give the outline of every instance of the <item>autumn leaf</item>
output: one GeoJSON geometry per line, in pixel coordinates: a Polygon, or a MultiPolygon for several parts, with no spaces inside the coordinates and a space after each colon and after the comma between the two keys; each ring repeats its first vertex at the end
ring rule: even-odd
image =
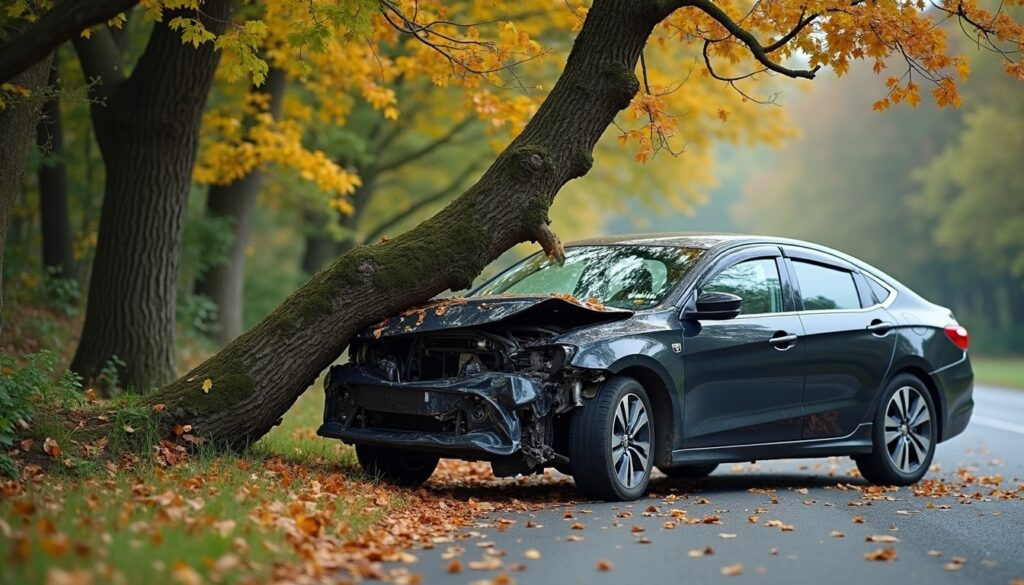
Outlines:
{"type": "Polygon", "coordinates": [[[724,576],[740,576],[743,572],[743,565],[738,563],[726,566],[721,569],[721,574],[724,576]]]}
{"type": "Polygon", "coordinates": [[[202,390],[204,394],[208,394],[212,390],[213,386],[213,381],[209,378],[205,378],[202,383],[202,390]]]}
{"type": "Polygon", "coordinates": [[[599,560],[597,563],[597,570],[603,572],[611,571],[613,567],[611,562],[606,560],[599,560]]]}
{"type": "Polygon", "coordinates": [[[899,539],[897,537],[890,535],[870,535],[865,538],[865,542],[891,543],[899,542],[899,539]]]}
{"type": "Polygon", "coordinates": [[[44,452],[48,455],[53,458],[59,457],[61,453],[61,449],[58,443],[50,437],[46,437],[44,441],[43,448],[44,452]]]}
{"type": "Polygon", "coordinates": [[[541,558],[541,553],[536,549],[527,549],[524,553],[524,557],[530,560],[537,560],[541,558]]]}
{"type": "Polygon", "coordinates": [[[159,413],[166,409],[166,404],[162,403],[159,403],[152,406],[152,412],[157,413],[159,413]]]}
{"type": "Polygon", "coordinates": [[[879,548],[869,552],[864,553],[864,558],[869,561],[888,562],[896,560],[897,556],[895,548],[891,547],[886,547],[884,548],[879,548]]]}

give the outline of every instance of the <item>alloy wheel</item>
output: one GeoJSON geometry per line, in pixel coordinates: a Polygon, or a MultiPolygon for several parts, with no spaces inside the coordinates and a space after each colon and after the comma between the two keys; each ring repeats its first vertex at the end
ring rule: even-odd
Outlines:
{"type": "Polygon", "coordinates": [[[643,482],[647,472],[650,455],[651,434],[648,413],[640,397],[632,393],[626,393],[616,406],[611,435],[611,451],[615,474],[623,487],[632,488],[643,482]]]}
{"type": "Polygon", "coordinates": [[[932,440],[931,413],[927,402],[918,389],[908,386],[902,386],[892,395],[886,408],[884,423],[884,440],[887,452],[891,462],[901,473],[910,474],[918,470],[928,456],[932,440]]]}

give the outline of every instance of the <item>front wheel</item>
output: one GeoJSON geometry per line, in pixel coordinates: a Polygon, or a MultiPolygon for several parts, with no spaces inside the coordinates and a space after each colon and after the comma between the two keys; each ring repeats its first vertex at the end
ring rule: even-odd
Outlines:
{"type": "Polygon", "coordinates": [[[634,379],[618,375],[606,381],[597,395],[575,411],[570,427],[569,448],[571,472],[578,488],[587,496],[597,499],[625,501],[638,499],[644,492],[649,482],[653,463],[654,428],[650,401],[644,388],[634,379]]]}
{"type": "Polygon", "coordinates": [[[437,466],[440,457],[436,455],[391,447],[357,444],[355,448],[358,461],[366,474],[372,477],[403,487],[417,487],[426,481],[431,475],[437,466]]]}
{"type": "Polygon", "coordinates": [[[910,485],[920,480],[927,471],[933,458],[937,439],[937,413],[931,396],[924,384],[916,377],[904,374],[893,379],[881,397],[872,430],[873,450],[871,454],[855,457],[858,468],[865,479],[876,485],[910,485]]]}

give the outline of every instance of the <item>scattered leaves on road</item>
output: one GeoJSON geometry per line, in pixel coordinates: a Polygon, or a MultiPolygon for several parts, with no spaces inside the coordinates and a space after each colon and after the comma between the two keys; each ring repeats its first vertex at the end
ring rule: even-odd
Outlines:
{"type": "Polygon", "coordinates": [[[740,576],[743,572],[743,565],[738,563],[726,566],[721,568],[721,574],[724,576],[740,576]]]}
{"type": "Polygon", "coordinates": [[[889,562],[896,560],[897,556],[895,548],[891,547],[885,547],[883,548],[878,548],[873,551],[864,553],[864,558],[869,561],[889,562]]]}

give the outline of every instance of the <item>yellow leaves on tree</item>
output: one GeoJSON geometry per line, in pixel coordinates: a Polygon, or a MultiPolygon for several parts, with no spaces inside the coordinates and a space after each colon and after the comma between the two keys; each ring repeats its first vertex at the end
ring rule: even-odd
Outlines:
{"type": "MultiPolygon", "coordinates": [[[[334,193],[331,205],[343,213],[350,213],[352,208],[345,196],[351,194],[360,183],[359,177],[329,158],[324,152],[307,148],[302,142],[303,126],[296,120],[275,120],[265,112],[253,116],[255,123],[244,129],[240,118],[215,109],[205,116],[203,126],[203,145],[194,172],[196,182],[208,184],[228,184],[244,177],[255,169],[273,163],[296,172],[301,178],[314,184],[323,192],[334,193]]],[[[254,97],[251,103],[261,104],[266,97],[254,97]]]]}

